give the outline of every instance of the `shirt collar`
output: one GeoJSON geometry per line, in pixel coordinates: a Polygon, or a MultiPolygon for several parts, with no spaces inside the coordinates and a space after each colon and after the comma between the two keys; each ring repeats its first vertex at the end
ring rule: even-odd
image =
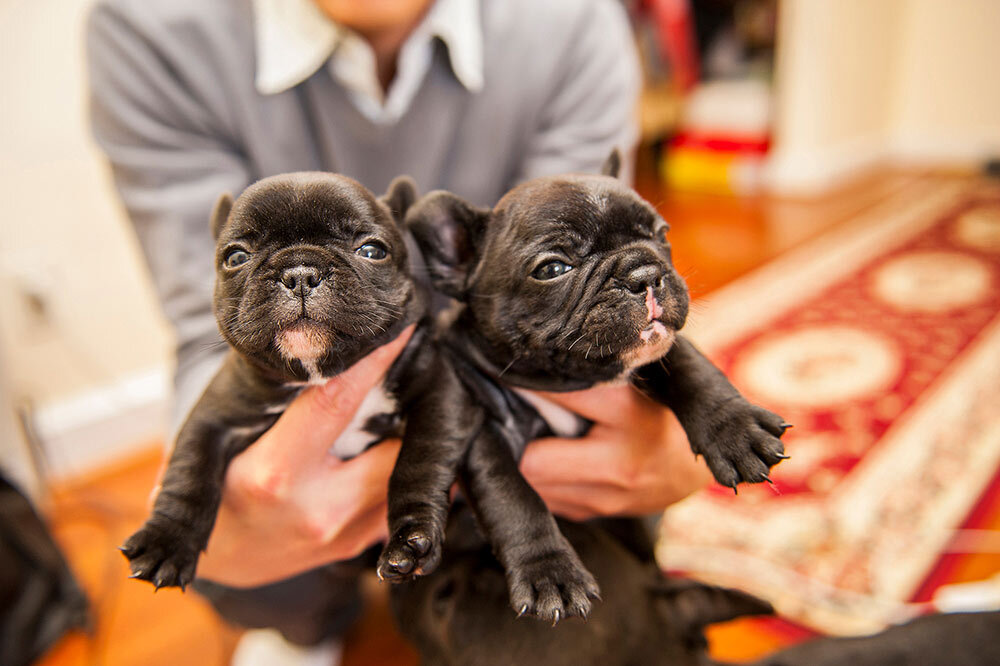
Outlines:
{"type": "MultiPolygon", "coordinates": [[[[306,80],[328,60],[349,31],[333,21],[322,12],[313,0],[253,0],[257,66],[255,84],[259,93],[267,95],[283,92],[306,80]]],[[[479,14],[479,0],[437,0],[410,38],[438,37],[445,43],[453,72],[462,85],[472,93],[483,88],[483,40],[479,14]]]]}

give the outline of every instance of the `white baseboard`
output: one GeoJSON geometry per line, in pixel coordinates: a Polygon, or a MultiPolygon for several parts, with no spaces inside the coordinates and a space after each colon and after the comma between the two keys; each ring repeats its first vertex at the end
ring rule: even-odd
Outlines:
{"type": "Polygon", "coordinates": [[[888,163],[906,166],[928,166],[977,168],[987,158],[1000,156],[1000,137],[991,137],[980,132],[975,135],[922,135],[898,134],[894,136],[870,135],[824,149],[808,152],[787,152],[776,146],[768,159],[765,180],[769,191],[780,195],[805,196],[821,193],[837,186],[880,164],[888,163]]]}
{"type": "Polygon", "coordinates": [[[806,196],[820,193],[847,181],[864,171],[870,169],[890,158],[887,142],[880,134],[862,137],[828,148],[806,152],[791,152],[782,150],[779,144],[775,147],[767,162],[765,180],[768,190],[780,195],[806,196]]]}
{"type": "Polygon", "coordinates": [[[987,159],[1000,157],[1000,136],[989,136],[979,133],[975,136],[959,134],[943,135],[899,134],[892,139],[892,154],[894,161],[908,165],[979,166],[987,159]]]}
{"type": "Polygon", "coordinates": [[[35,413],[34,427],[44,449],[49,474],[55,479],[64,479],[87,473],[136,452],[163,438],[166,432],[170,374],[165,367],[157,367],[125,377],[120,381],[41,406],[35,413]]]}

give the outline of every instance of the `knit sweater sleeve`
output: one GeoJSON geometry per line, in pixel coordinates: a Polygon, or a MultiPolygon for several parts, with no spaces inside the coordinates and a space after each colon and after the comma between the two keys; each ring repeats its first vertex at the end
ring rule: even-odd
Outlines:
{"type": "Polygon", "coordinates": [[[90,117],[94,136],[109,160],[114,181],[142,248],[162,306],[176,334],[177,358],[175,397],[171,422],[175,430],[214,372],[223,351],[211,307],[214,248],[207,223],[213,204],[223,191],[237,194],[249,184],[248,165],[205,92],[210,83],[208,70],[198,64],[197,44],[203,41],[190,26],[172,25],[152,10],[170,3],[98,2],[88,19],[86,39],[90,87],[90,117]]]}
{"type": "Polygon", "coordinates": [[[614,147],[619,148],[627,158],[623,162],[623,178],[630,183],[632,179],[632,158],[638,137],[637,108],[641,79],[636,48],[625,10],[617,0],[593,0],[580,3],[581,10],[568,28],[568,50],[562,55],[557,79],[553,81],[529,139],[516,179],[520,181],[544,175],[574,172],[596,173],[614,147]]]}

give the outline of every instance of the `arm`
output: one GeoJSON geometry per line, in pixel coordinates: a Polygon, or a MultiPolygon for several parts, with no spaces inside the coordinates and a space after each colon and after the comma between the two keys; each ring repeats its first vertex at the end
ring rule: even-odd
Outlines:
{"type": "Polygon", "coordinates": [[[559,54],[558,76],[534,123],[534,128],[523,151],[523,158],[514,179],[514,183],[540,176],[575,172],[596,173],[614,148],[618,148],[624,156],[622,181],[631,183],[634,151],[638,137],[638,101],[641,85],[641,75],[632,32],[624,9],[618,1],[581,2],[582,9],[570,25],[560,27],[571,31],[567,51],[559,54]]]}
{"type": "Polygon", "coordinates": [[[177,343],[177,369],[172,424],[175,429],[211,379],[223,354],[211,306],[212,273],[214,246],[208,227],[209,212],[221,192],[241,192],[253,179],[247,162],[217,100],[226,88],[219,82],[213,95],[205,91],[215,82],[208,53],[203,62],[185,51],[201,48],[200,40],[191,45],[155,16],[155,7],[140,17],[124,3],[99,3],[89,18],[86,35],[90,90],[90,117],[95,138],[109,160],[115,184],[143,250],[163,309],[175,332],[177,343]]]}

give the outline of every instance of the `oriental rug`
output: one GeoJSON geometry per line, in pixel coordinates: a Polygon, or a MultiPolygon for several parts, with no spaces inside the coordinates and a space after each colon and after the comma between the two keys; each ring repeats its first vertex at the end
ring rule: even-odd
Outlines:
{"type": "Polygon", "coordinates": [[[977,502],[997,482],[1000,459],[1000,184],[967,180],[912,183],[832,233],[765,266],[697,303],[686,332],[752,401],[776,411],[795,427],[784,436],[790,458],[771,471],[775,486],[741,487],[738,496],[716,485],[668,509],[662,521],[658,557],[662,566],[709,582],[737,587],[772,601],[782,616],[828,634],[872,632],[914,613],[914,596],[977,502]]]}

